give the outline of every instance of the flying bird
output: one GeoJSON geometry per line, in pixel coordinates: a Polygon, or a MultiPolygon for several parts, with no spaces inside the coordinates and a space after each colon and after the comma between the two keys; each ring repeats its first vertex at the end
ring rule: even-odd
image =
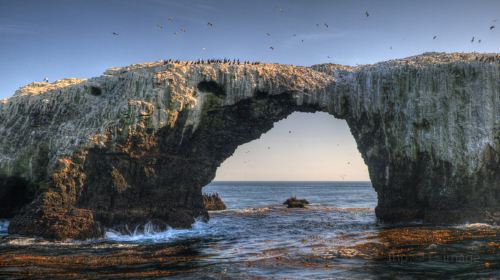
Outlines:
{"type": "Polygon", "coordinates": [[[434,35],[433,38],[434,41],[437,37],[437,35],[434,35]]]}
{"type": "Polygon", "coordinates": [[[328,28],[329,28],[329,25],[326,23],[324,23],[325,27],[328,28]]]}
{"type": "Polygon", "coordinates": [[[293,33],[293,37],[296,37],[298,35],[294,34],[293,33]]]}
{"type": "Polygon", "coordinates": [[[303,43],[304,41],[302,38],[301,42],[303,43]]]}
{"type": "Polygon", "coordinates": [[[161,30],[163,31],[163,25],[159,24],[155,25],[161,30]]]}
{"type": "Polygon", "coordinates": [[[326,57],[329,59],[332,57],[328,56],[326,57]]]}
{"type": "Polygon", "coordinates": [[[268,146],[267,149],[270,150],[270,146],[268,146]]]}
{"type": "Polygon", "coordinates": [[[49,81],[48,77],[44,77],[44,80],[43,81],[47,83],[49,82],[49,81]]]}
{"type": "Polygon", "coordinates": [[[479,38],[478,43],[481,43],[483,41],[480,39],[479,38]]]}
{"type": "Polygon", "coordinates": [[[208,22],[207,25],[208,26],[212,27],[214,25],[210,22],[208,22]]]}
{"type": "Polygon", "coordinates": [[[371,15],[367,12],[369,11],[365,11],[366,18],[367,17],[369,17],[371,15]]]}
{"type": "Polygon", "coordinates": [[[475,36],[473,36],[471,40],[471,43],[473,43],[475,39],[475,36]]]}
{"type": "Polygon", "coordinates": [[[272,46],[269,48],[272,50],[274,50],[274,47],[272,46]]]}
{"type": "Polygon", "coordinates": [[[270,33],[266,33],[267,36],[271,36],[271,34],[270,33]]]}
{"type": "Polygon", "coordinates": [[[168,20],[170,22],[174,21],[173,20],[173,18],[169,17],[168,20]]]}
{"type": "Polygon", "coordinates": [[[491,25],[489,29],[492,30],[496,27],[493,25],[492,26],[491,25]]]}
{"type": "Polygon", "coordinates": [[[293,133],[291,132],[293,131],[289,130],[289,134],[293,133]]]}
{"type": "Polygon", "coordinates": [[[319,29],[320,26],[318,22],[316,25],[319,29]]]}
{"type": "Polygon", "coordinates": [[[112,32],[112,35],[117,36],[119,36],[119,34],[115,32],[112,32]]]}

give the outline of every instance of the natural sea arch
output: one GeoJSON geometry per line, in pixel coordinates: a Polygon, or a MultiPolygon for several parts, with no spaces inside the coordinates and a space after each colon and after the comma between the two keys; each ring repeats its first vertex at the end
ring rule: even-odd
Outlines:
{"type": "Polygon", "coordinates": [[[195,217],[208,215],[202,204],[201,189],[214,179],[218,167],[241,145],[258,138],[276,123],[294,112],[324,112],[346,121],[370,174],[370,179],[378,196],[377,218],[390,222],[422,220],[431,222],[500,221],[500,161],[499,106],[500,94],[498,56],[469,54],[427,54],[421,56],[359,67],[328,65],[310,67],[270,64],[233,64],[222,62],[213,64],[173,63],[157,63],[113,69],[102,76],[88,81],[66,81],[58,85],[27,86],[16,97],[0,102],[0,131],[10,137],[1,137],[0,177],[7,191],[22,180],[7,180],[15,176],[42,187],[42,194],[13,218],[9,232],[58,238],[85,238],[98,235],[97,226],[110,227],[139,224],[149,220],[156,224],[183,227],[190,226],[195,217]],[[69,157],[60,156],[69,151],[69,157]]]}

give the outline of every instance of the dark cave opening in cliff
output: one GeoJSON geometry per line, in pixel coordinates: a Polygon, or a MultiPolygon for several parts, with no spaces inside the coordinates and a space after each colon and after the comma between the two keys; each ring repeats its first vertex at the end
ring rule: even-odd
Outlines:
{"type": "MultiPolygon", "coordinates": [[[[364,185],[369,185],[368,194],[374,201],[369,205],[375,207],[376,203],[376,195],[371,185],[367,167],[345,120],[337,119],[328,113],[320,112],[312,113],[294,112],[286,118],[275,123],[273,128],[257,139],[239,146],[231,157],[227,158],[219,167],[215,179],[202,189],[205,194],[218,193],[228,208],[237,207],[240,203],[234,193],[224,191],[229,189],[240,188],[242,192],[250,193],[250,197],[246,198],[245,206],[259,206],[268,203],[274,204],[285,201],[284,193],[266,194],[267,190],[259,190],[259,182],[270,182],[277,186],[293,186],[289,191],[289,196],[300,195],[300,182],[307,182],[308,186],[312,182],[335,182],[341,185],[348,185],[353,182],[358,182],[364,185]],[[255,190],[250,189],[253,181],[255,190]]],[[[343,201],[354,201],[355,197],[342,197],[343,201]]]]}

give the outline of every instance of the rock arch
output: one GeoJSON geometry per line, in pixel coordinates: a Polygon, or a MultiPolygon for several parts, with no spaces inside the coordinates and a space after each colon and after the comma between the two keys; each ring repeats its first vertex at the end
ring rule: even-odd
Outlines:
{"type": "Polygon", "coordinates": [[[231,64],[153,63],[108,70],[104,76],[59,87],[51,85],[44,90],[33,86],[21,89],[19,94],[0,103],[1,133],[19,141],[0,140],[0,175],[7,177],[17,176],[39,186],[37,198],[14,217],[9,232],[55,238],[85,238],[99,236],[104,228],[140,225],[150,221],[159,226],[188,227],[196,216],[208,217],[202,205],[201,188],[213,179],[217,168],[239,145],[257,138],[272,127],[275,122],[296,111],[309,112],[323,111],[346,120],[368,167],[372,183],[378,195],[377,217],[384,221],[397,222],[420,220],[433,222],[496,221],[500,203],[500,169],[499,123],[500,114],[499,55],[437,54],[432,53],[406,59],[358,67],[349,67],[327,64],[309,68],[274,64],[231,64]],[[28,124],[37,114],[49,116],[51,121],[35,128],[28,124]],[[106,94],[98,96],[86,94],[88,86],[101,88],[106,94]],[[49,144],[40,156],[41,143],[49,144]]]}

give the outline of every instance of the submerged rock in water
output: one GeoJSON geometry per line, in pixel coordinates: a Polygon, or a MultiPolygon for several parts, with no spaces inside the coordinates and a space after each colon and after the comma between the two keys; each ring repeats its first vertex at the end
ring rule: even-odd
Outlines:
{"type": "Polygon", "coordinates": [[[305,199],[298,199],[294,196],[293,196],[289,198],[282,204],[287,205],[287,208],[304,208],[310,203],[305,199]]]}
{"type": "Polygon", "coordinates": [[[225,204],[217,193],[212,193],[210,194],[203,194],[203,202],[204,206],[207,211],[218,211],[227,209],[225,204]]]}
{"type": "Polygon", "coordinates": [[[111,69],[99,77],[86,80],[68,79],[53,83],[35,83],[22,88],[11,98],[0,100],[0,181],[0,201],[13,201],[8,206],[2,205],[3,218],[12,218],[9,232],[57,238],[83,238],[102,235],[102,228],[135,227],[149,221],[159,226],[189,227],[196,217],[208,217],[200,189],[214,179],[217,167],[242,144],[258,138],[277,122],[295,111],[310,112],[322,111],[346,120],[368,167],[372,184],[378,195],[377,218],[391,222],[421,220],[432,222],[499,222],[500,216],[500,54],[456,54],[431,53],[404,59],[354,67],[327,64],[308,67],[273,64],[158,62],[111,69]]]}

